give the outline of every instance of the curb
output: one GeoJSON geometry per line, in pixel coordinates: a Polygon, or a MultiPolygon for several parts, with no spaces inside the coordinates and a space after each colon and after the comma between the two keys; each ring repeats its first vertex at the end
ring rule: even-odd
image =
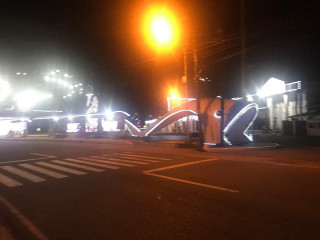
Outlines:
{"type": "Polygon", "coordinates": [[[268,150],[272,150],[276,149],[280,147],[280,145],[276,143],[266,143],[263,145],[251,146],[229,147],[216,147],[212,148],[204,147],[204,151],[209,152],[234,152],[249,151],[268,150]]]}
{"type": "Polygon", "coordinates": [[[100,140],[82,139],[34,139],[22,138],[6,139],[2,139],[4,138],[0,139],[0,140],[5,141],[24,141],[43,142],[55,142],[74,143],[82,143],[101,144],[105,144],[124,145],[133,145],[133,143],[129,141],[125,140],[100,140]]]}

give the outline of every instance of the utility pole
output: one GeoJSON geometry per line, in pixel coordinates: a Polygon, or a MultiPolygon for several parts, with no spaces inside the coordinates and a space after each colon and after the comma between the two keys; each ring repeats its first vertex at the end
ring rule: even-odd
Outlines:
{"type": "Polygon", "coordinates": [[[245,83],[246,75],[246,40],[245,31],[246,33],[245,24],[245,0],[241,0],[240,12],[241,34],[241,94],[244,100],[246,99],[245,83]]]}
{"type": "Polygon", "coordinates": [[[200,96],[200,88],[199,83],[198,64],[198,60],[197,51],[195,46],[193,46],[193,50],[194,66],[194,81],[196,88],[196,103],[198,115],[199,129],[200,146],[200,150],[204,149],[203,148],[203,140],[202,121],[201,113],[200,96]]]}
{"type": "MultiPolygon", "coordinates": [[[[189,97],[188,84],[189,84],[188,79],[188,68],[187,57],[187,53],[186,44],[185,44],[183,49],[184,67],[184,75],[182,80],[185,85],[185,97],[187,98],[189,97]]],[[[191,138],[189,129],[190,127],[190,121],[189,116],[187,116],[186,129],[187,131],[186,136],[186,145],[187,145],[191,144],[191,138]]],[[[187,100],[187,109],[188,107],[188,98],[187,100]]]]}

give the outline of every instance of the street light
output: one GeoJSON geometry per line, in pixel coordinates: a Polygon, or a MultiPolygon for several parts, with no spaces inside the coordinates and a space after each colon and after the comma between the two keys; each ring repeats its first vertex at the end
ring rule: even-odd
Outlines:
{"type": "Polygon", "coordinates": [[[161,5],[157,5],[149,9],[145,16],[143,23],[143,32],[146,39],[148,43],[151,47],[156,49],[162,52],[170,51],[176,47],[180,39],[180,34],[181,30],[176,17],[174,13],[166,6],[161,5]]]}

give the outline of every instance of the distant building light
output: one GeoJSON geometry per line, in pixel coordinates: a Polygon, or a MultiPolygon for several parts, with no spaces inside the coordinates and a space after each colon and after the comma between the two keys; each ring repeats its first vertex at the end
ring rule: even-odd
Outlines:
{"type": "Polygon", "coordinates": [[[23,75],[27,75],[27,73],[23,73],[23,75]]]}
{"type": "Polygon", "coordinates": [[[46,81],[50,81],[50,77],[49,76],[45,76],[44,79],[46,81]]]}
{"type": "Polygon", "coordinates": [[[56,72],[60,72],[59,68],[58,70],[57,68],[56,72]]]}
{"type": "Polygon", "coordinates": [[[68,74],[64,74],[64,78],[65,76],[66,78],[70,76],[68,74]]]}
{"type": "Polygon", "coordinates": [[[55,121],[58,121],[60,119],[57,117],[53,117],[54,122],[55,121]]]}
{"type": "Polygon", "coordinates": [[[57,73],[55,71],[51,71],[50,73],[51,75],[55,75],[57,73]]]}
{"type": "Polygon", "coordinates": [[[19,75],[22,73],[18,72],[15,74],[19,75]]]}

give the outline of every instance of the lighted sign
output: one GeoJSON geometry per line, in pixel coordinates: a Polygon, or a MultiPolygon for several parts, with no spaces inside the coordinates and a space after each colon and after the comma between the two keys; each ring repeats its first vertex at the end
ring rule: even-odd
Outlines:
{"type": "Polygon", "coordinates": [[[67,126],[67,132],[71,133],[75,133],[80,132],[80,127],[81,129],[80,123],[68,123],[67,126]]]}

